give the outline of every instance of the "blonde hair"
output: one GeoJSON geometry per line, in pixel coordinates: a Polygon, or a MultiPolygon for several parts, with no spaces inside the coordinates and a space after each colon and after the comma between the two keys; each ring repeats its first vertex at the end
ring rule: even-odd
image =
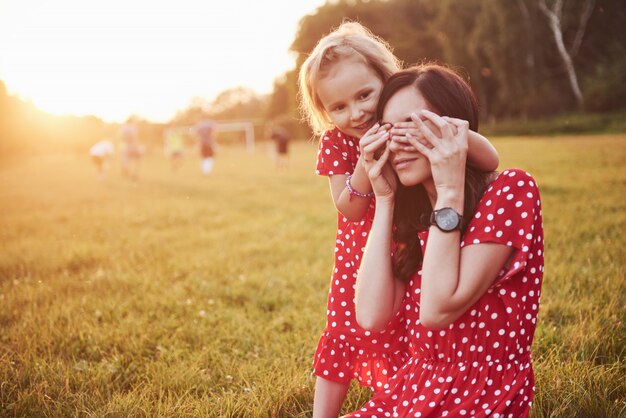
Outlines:
{"type": "Polygon", "coordinates": [[[300,68],[299,77],[299,93],[300,111],[314,132],[318,135],[331,128],[332,124],[319,98],[315,84],[328,70],[331,65],[345,58],[359,57],[378,74],[380,78],[384,82],[401,68],[401,62],[394,56],[390,47],[385,41],[372,33],[358,22],[345,22],[332,32],[322,38],[300,68]]]}

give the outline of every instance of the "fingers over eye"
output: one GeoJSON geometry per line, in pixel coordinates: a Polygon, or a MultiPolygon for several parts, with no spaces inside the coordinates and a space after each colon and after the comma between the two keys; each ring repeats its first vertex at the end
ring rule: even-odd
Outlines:
{"type": "Polygon", "coordinates": [[[415,138],[410,135],[407,137],[415,149],[419,152],[427,156],[427,157],[431,154],[432,144],[430,147],[425,145],[420,142],[415,138]]]}

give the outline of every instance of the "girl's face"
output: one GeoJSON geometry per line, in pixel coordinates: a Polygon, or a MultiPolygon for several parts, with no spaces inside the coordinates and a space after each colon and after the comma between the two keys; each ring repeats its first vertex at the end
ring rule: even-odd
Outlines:
{"type": "Polygon", "coordinates": [[[360,138],[376,121],[376,107],[383,85],[382,81],[374,70],[360,59],[356,58],[344,58],[333,64],[325,75],[318,80],[318,95],[331,122],[342,132],[356,138],[360,138]]]}
{"type": "MultiPolygon", "coordinates": [[[[401,183],[406,186],[411,186],[424,183],[432,178],[430,163],[427,158],[416,150],[404,151],[404,145],[394,140],[393,139],[389,145],[391,153],[390,158],[391,164],[401,183]]],[[[400,122],[411,122],[411,113],[417,113],[423,109],[431,110],[427,102],[415,86],[410,85],[399,90],[389,99],[386,105],[383,114],[382,122],[394,124],[400,122]]]]}

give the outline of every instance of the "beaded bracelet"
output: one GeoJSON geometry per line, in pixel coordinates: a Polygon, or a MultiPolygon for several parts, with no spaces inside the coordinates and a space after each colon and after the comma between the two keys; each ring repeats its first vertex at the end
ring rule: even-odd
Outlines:
{"type": "Polygon", "coordinates": [[[355,196],[365,198],[370,198],[375,195],[373,191],[366,194],[367,193],[362,193],[352,188],[350,181],[352,177],[352,175],[348,175],[346,182],[346,187],[348,190],[351,196],[355,196]]]}

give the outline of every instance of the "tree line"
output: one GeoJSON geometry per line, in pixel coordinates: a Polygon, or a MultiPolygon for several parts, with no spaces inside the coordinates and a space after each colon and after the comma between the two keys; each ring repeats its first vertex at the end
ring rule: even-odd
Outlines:
{"type": "MultiPolygon", "coordinates": [[[[321,37],[346,20],[358,21],[389,43],[398,57],[407,65],[432,61],[447,64],[466,76],[478,96],[483,121],[494,122],[510,119],[524,120],[570,112],[602,112],[626,109],[626,0],[330,0],[313,13],[302,18],[290,48],[297,58],[295,68],[275,78],[273,92],[264,97],[245,87],[226,90],[211,101],[195,98],[188,108],[178,113],[170,123],[190,125],[202,119],[226,120],[239,119],[254,120],[260,125],[269,120],[279,120],[298,136],[310,138],[311,134],[298,113],[297,92],[297,76],[300,66],[321,37]]],[[[0,156],[53,149],[81,150],[98,139],[116,134],[117,125],[108,124],[95,117],[65,117],[51,116],[9,95],[0,81],[0,156]]],[[[148,142],[161,143],[161,133],[167,126],[137,119],[148,142]]]]}
{"type": "Polygon", "coordinates": [[[286,112],[296,117],[297,70],[320,38],[345,20],[357,20],[394,47],[394,53],[407,65],[432,61],[446,64],[466,75],[479,99],[483,119],[493,121],[509,118],[532,118],[572,111],[596,112],[624,109],[626,100],[626,2],[622,0],[423,0],[341,0],[328,2],[300,21],[299,29],[290,49],[297,54],[297,67],[278,80],[268,108],[270,115],[286,112]]]}

